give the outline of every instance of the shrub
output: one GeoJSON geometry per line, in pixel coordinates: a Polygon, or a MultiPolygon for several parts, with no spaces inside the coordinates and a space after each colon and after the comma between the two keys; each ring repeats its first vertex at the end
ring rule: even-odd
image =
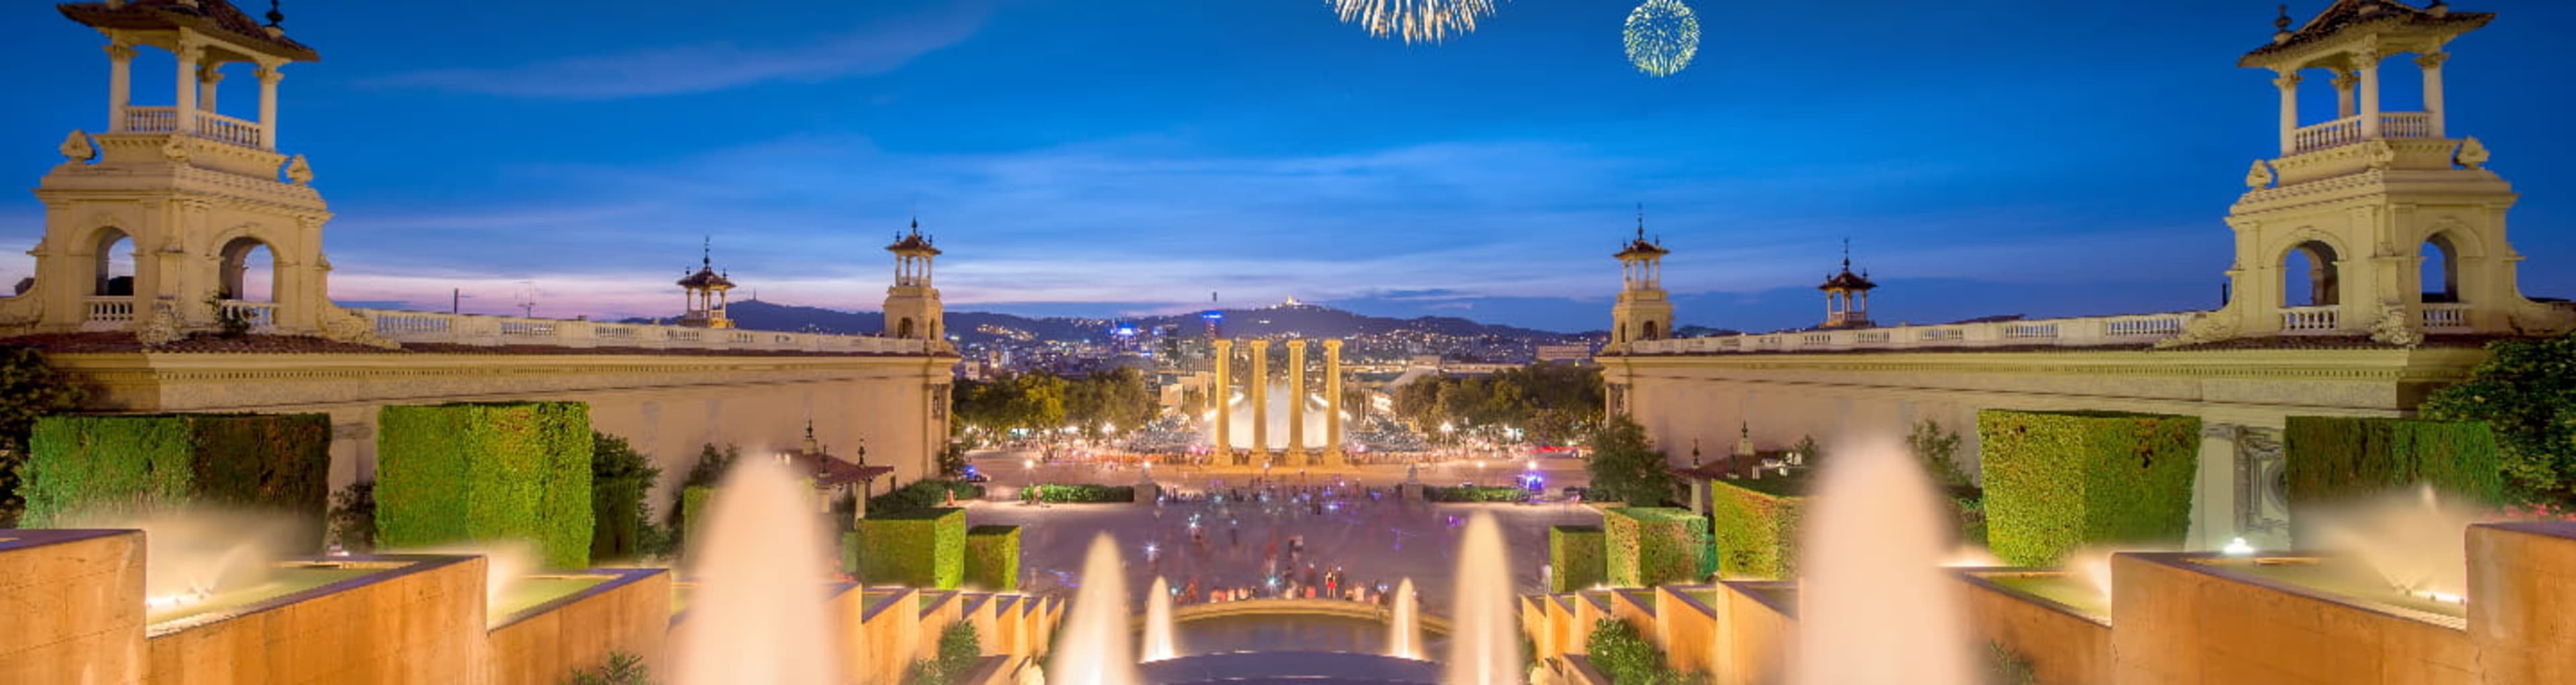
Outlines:
{"type": "Polygon", "coordinates": [[[1978,416],[1983,449],[1982,481],[1986,485],[1984,506],[1992,552],[2007,563],[2029,566],[2053,566],[2075,548],[2096,542],[2126,542],[2179,545],[2188,531],[2199,438],[2197,417],[2103,412],[2029,412],[1984,409],[1978,416]]]}
{"type": "Polygon", "coordinates": [[[632,558],[646,553],[646,530],[652,527],[646,496],[661,473],[659,468],[651,465],[649,458],[635,451],[627,440],[593,430],[592,435],[591,473],[594,532],[591,541],[591,557],[595,559],[615,559],[632,558]]]}
{"type": "Polygon", "coordinates": [[[593,537],[592,456],[594,448],[586,404],[575,402],[519,402],[384,407],[379,417],[378,541],[387,547],[418,546],[500,539],[521,539],[534,543],[550,568],[587,568],[593,537]]]}
{"type": "Polygon", "coordinates": [[[1444,487],[1424,487],[1424,496],[1426,500],[1434,502],[1521,502],[1527,500],[1530,494],[1527,490],[1513,487],[1473,486],[1444,487]]]}
{"type": "Polygon", "coordinates": [[[1949,488],[1955,488],[1973,485],[1973,478],[1957,463],[1956,454],[1961,437],[1955,432],[1943,429],[1938,423],[1930,419],[1924,419],[1916,425],[1906,439],[1910,451],[1923,463],[1937,485],[1949,488]]]}
{"type": "Polygon", "coordinates": [[[874,514],[856,521],[853,530],[843,534],[843,567],[866,584],[897,584],[926,589],[956,589],[963,583],[966,529],[964,509],[935,508],[883,516],[874,514]]]}
{"type": "Polygon", "coordinates": [[[887,493],[871,497],[868,502],[868,516],[874,517],[941,508],[951,492],[959,500],[980,499],[986,493],[982,485],[959,481],[937,480],[919,480],[887,493]]]}
{"type": "Polygon", "coordinates": [[[2283,436],[2286,493],[2294,520],[2302,506],[2312,506],[2427,484],[2449,495],[2484,505],[2497,503],[2502,496],[2503,474],[2497,442],[2486,424],[2478,422],[2441,422],[2404,419],[2294,416],[2287,419],[2283,436]]]}
{"type": "Polygon", "coordinates": [[[675,536],[675,544],[682,544],[692,537],[691,533],[702,523],[702,517],[708,513],[707,506],[716,488],[710,486],[689,486],[683,488],[680,495],[680,505],[678,509],[681,515],[682,524],[675,536]]]}
{"type": "Polygon", "coordinates": [[[1606,544],[1603,527],[1596,526],[1556,525],[1550,527],[1548,541],[1549,564],[1551,569],[1550,592],[1573,592],[1606,582],[1606,544]]]}
{"type": "Polygon", "coordinates": [[[1593,435],[1589,445],[1592,455],[1585,464],[1590,477],[1590,499],[1601,501],[1617,501],[1639,506],[1654,506],[1666,503],[1680,484],[1679,477],[1673,474],[1663,453],[1652,448],[1647,439],[1643,427],[1624,415],[1612,417],[1593,435]]]}
{"type": "Polygon", "coordinates": [[[2421,406],[2424,418],[2451,421],[2484,421],[2492,427],[2501,452],[2502,469],[2511,498],[2526,504],[2545,504],[2563,508],[2576,504],[2576,370],[2576,332],[2548,338],[2500,340],[2487,345],[2488,357],[2474,368],[2466,381],[2436,391],[2421,406]]]}
{"type": "Polygon", "coordinates": [[[2036,685],[2037,677],[2031,660],[2000,642],[1989,641],[1986,662],[1988,674],[1987,682],[1991,685],[2036,685]]]}
{"type": "Polygon", "coordinates": [[[1021,527],[1006,525],[980,525],[969,528],[966,533],[963,584],[985,591],[1013,591],[1018,589],[1018,577],[1020,558],[1021,527]]]}
{"type": "Polygon", "coordinates": [[[1697,547],[1703,539],[1706,520],[1680,508],[1620,507],[1604,509],[1605,574],[1608,584],[1623,587],[1649,587],[1672,582],[1697,580],[1701,554],[1697,547]]]}
{"type": "Polygon", "coordinates": [[[29,347],[0,346],[0,528],[15,528],[24,503],[20,495],[19,476],[28,454],[30,433],[40,417],[72,410],[80,401],[83,394],[68,375],[55,371],[41,351],[29,347]]]}
{"type": "Polygon", "coordinates": [[[1586,650],[1591,663],[1615,685],[1677,685],[1699,681],[1699,677],[1679,672],[1668,664],[1665,652],[1645,638],[1633,625],[1616,618],[1606,618],[1598,621],[1587,637],[1586,650]]]}
{"type": "Polygon", "coordinates": [[[1789,479],[1765,479],[1751,480],[1717,480],[1710,483],[1710,516],[1715,546],[1719,557],[1718,572],[1726,578],[1793,579],[1796,568],[1795,544],[1806,498],[1783,493],[1803,492],[1803,488],[1788,488],[1789,479]],[[1755,490],[1756,485],[1779,489],[1775,490],[1755,490]]]}
{"type": "Polygon", "coordinates": [[[328,415],[176,414],[139,416],[55,416],[38,419],[32,434],[31,457],[25,468],[26,523],[31,527],[50,527],[83,512],[196,504],[281,510],[297,515],[308,532],[295,539],[318,543],[323,537],[328,501],[330,423],[328,415]]]}
{"type": "Polygon", "coordinates": [[[688,489],[693,487],[710,488],[716,485],[735,460],[739,458],[739,448],[729,445],[721,449],[709,443],[703,445],[701,453],[672,495],[674,499],[666,516],[668,540],[666,548],[674,550],[685,549],[689,527],[688,489]]]}
{"type": "Polygon", "coordinates": [[[1093,484],[1046,484],[1031,486],[1038,501],[1054,503],[1131,503],[1135,501],[1135,486],[1113,486],[1093,484]]]}
{"type": "Polygon", "coordinates": [[[575,669],[569,681],[570,685],[652,685],[649,668],[642,658],[632,653],[617,651],[610,654],[606,662],[596,671],[575,669]]]}

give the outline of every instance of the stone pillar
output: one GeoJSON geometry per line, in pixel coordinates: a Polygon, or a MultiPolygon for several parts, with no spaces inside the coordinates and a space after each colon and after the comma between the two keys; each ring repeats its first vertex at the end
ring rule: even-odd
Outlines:
{"type": "Polygon", "coordinates": [[[277,149],[277,87],[282,78],[282,73],[277,66],[263,65],[255,73],[261,85],[259,112],[260,138],[263,149],[273,151],[277,149]]]}
{"type": "Polygon", "coordinates": [[[2274,81],[2280,92],[2279,144],[2282,156],[2286,157],[2296,152],[2296,131],[2299,126],[2297,95],[2301,77],[2293,71],[2283,70],[2274,81]]]}
{"type": "Polygon", "coordinates": [[[2375,53],[2355,53],[2355,60],[2359,64],[2361,132],[2364,140],[2381,138],[2380,105],[2380,94],[2378,72],[2380,56],[2375,53]]]}
{"type": "Polygon", "coordinates": [[[2337,94],[2337,118],[2348,118],[2357,114],[2354,94],[2354,89],[2359,77],[2353,72],[2348,70],[2339,70],[2332,82],[2337,94]]]}
{"type": "Polygon", "coordinates": [[[218,83],[224,78],[220,70],[220,64],[203,64],[198,67],[196,77],[200,83],[198,94],[199,109],[208,112],[217,112],[218,83]]]}
{"type": "Polygon", "coordinates": [[[1267,391],[1267,355],[1270,341],[1263,339],[1253,339],[1246,342],[1247,352],[1250,356],[1249,376],[1246,380],[1248,387],[1248,401],[1253,412],[1252,433],[1252,451],[1257,461],[1266,461],[1268,452],[1267,445],[1268,400],[1267,391]]]}
{"type": "Polygon", "coordinates": [[[181,133],[192,133],[196,130],[195,105],[198,99],[198,86],[197,73],[199,62],[204,53],[204,48],[182,42],[175,52],[177,68],[177,93],[173,109],[175,119],[174,130],[181,133]]]}
{"type": "Polygon", "coordinates": [[[2218,550],[2238,534],[2237,480],[2239,473],[2236,445],[2239,425],[2213,422],[2204,419],[2201,430],[2186,546],[2190,550],[2218,550]]]}
{"type": "Polygon", "coordinates": [[[1225,339],[1214,339],[1214,375],[1212,387],[1208,389],[1207,396],[1214,407],[1213,454],[1216,462],[1222,465],[1231,465],[1233,452],[1230,441],[1230,424],[1231,412],[1230,403],[1231,387],[1230,368],[1233,356],[1234,341],[1225,339]]]}
{"type": "Polygon", "coordinates": [[[2432,138],[2446,138],[2443,87],[2441,68],[2447,57],[2447,53],[2436,52],[2418,55],[2416,63],[2422,71],[2423,84],[2422,96],[2429,123],[2429,132],[2432,138]]]}
{"type": "Polygon", "coordinates": [[[111,111],[109,130],[113,132],[123,132],[127,127],[123,113],[130,103],[131,62],[138,52],[130,45],[120,41],[107,45],[106,50],[111,59],[110,107],[111,111]]]}
{"type": "Polygon", "coordinates": [[[1306,467],[1308,454],[1304,439],[1303,420],[1306,414],[1305,408],[1306,386],[1304,370],[1304,363],[1308,342],[1303,339],[1292,339],[1286,343],[1288,355],[1285,371],[1287,375],[1289,398],[1287,436],[1286,465],[1294,467],[1306,467]]]}
{"type": "Polygon", "coordinates": [[[1324,381],[1327,402],[1326,429],[1326,444],[1323,452],[1326,464],[1332,466],[1344,466],[1347,462],[1344,450],[1345,440],[1343,424],[1345,411],[1340,352],[1345,341],[1338,339],[1326,339],[1323,344],[1325,358],[1324,381]]]}

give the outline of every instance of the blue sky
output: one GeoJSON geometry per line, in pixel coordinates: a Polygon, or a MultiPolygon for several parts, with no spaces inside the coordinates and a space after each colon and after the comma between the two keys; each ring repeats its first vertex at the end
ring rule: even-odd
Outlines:
{"type": "MultiPolygon", "coordinates": [[[[338,218],[326,228],[336,299],[445,308],[450,288],[465,288],[467,310],[505,312],[532,280],[541,315],[670,315],[680,297],[671,283],[713,234],[717,263],[766,301],[873,310],[892,272],[883,246],[914,208],[945,250],[938,277],[952,309],[1104,315],[1202,307],[1213,290],[1234,306],[1297,298],[1387,315],[1444,314],[1560,330],[1603,328],[1619,271],[1608,255],[1632,230],[1637,202],[1673,254],[1666,269],[1685,323],[1752,329],[1805,325],[1821,316],[1812,285],[1834,266],[1843,237],[1884,288],[1873,299],[1881,321],[1941,321],[1989,314],[2076,315],[2211,307],[2229,256],[2224,216],[2250,161],[2275,151],[2275,94],[2266,72],[2233,68],[2236,56],[2267,39],[2273,1],[2197,0],[2152,3],[1987,1],[1695,2],[1705,32],[1697,61],[1670,79],[1640,75],[1620,55],[1625,0],[1510,0],[1466,37],[1428,46],[1370,38],[1318,0],[543,2],[393,3],[288,1],[286,27],[326,60],[288,68],[281,117],[283,148],[308,155],[338,218]]],[[[2538,160],[2576,158],[2553,70],[2576,63],[2576,2],[2477,0],[2454,7],[2504,15],[2454,45],[2446,71],[2450,131],[2480,137],[2524,197],[2510,218],[2528,293],[2576,296],[2575,169],[2538,160]]],[[[11,9],[10,106],[0,109],[0,149],[32,188],[66,130],[104,128],[106,64],[97,35],[32,4],[11,9]]],[[[42,230],[40,204],[0,193],[0,240],[31,246],[42,230]]],[[[168,57],[138,60],[137,104],[167,104],[168,57]]],[[[251,115],[256,83],[237,65],[222,100],[227,113],[251,115]]],[[[2413,68],[2390,62],[2390,109],[2415,103],[2413,68]]],[[[2306,111],[2331,111],[2331,95],[2315,75],[2306,111]]],[[[14,280],[31,261],[13,250],[0,271],[14,280]]],[[[2328,3],[2302,0],[2291,7],[2302,18],[2328,3]]]]}

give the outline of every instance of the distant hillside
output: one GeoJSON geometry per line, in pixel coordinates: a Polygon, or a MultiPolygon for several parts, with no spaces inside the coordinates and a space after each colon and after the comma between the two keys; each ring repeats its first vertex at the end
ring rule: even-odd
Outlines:
{"type": "MultiPolygon", "coordinates": [[[[1422,317],[1407,319],[1368,316],[1322,306],[1300,304],[1222,311],[1221,333],[1228,336],[1263,336],[1294,332],[1309,337],[1337,337],[1415,331],[1455,337],[1487,337],[1517,340],[1555,341],[1577,336],[1553,332],[1483,323],[1456,317],[1422,317]]],[[[1029,317],[1007,314],[950,310],[946,314],[947,328],[963,343],[976,343],[1023,337],[1046,340],[1098,339],[1107,336],[1114,325],[1123,323],[1144,331],[1166,326],[1178,327],[1185,333],[1198,333],[1206,324],[1198,314],[1118,319],[1091,319],[1060,317],[1029,317]]],[[[732,302],[728,311],[740,328],[752,330],[801,331],[848,334],[873,334],[883,331],[883,315],[754,301],[732,302]]],[[[644,323],[647,319],[627,319],[629,323],[644,323]]]]}

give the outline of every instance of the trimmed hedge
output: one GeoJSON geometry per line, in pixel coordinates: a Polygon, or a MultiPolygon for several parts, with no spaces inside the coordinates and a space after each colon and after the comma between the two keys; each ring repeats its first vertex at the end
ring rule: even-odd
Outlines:
{"type": "Polygon", "coordinates": [[[2106,412],[2032,412],[1984,410],[1978,414],[1983,454],[1982,479],[1990,548],[2002,561],[2021,566],[2053,566],[2077,548],[2091,543],[2119,542],[2179,545],[2188,531],[2201,425],[2198,417],[2106,412]]]}
{"type": "Polygon", "coordinates": [[[1018,589],[1018,575],[1020,559],[1020,527],[1007,525],[981,525],[968,528],[965,539],[964,584],[985,591],[1014,591],[1018,589]]]}
{"type": "Polygon", "coordinates": [[[984,487],[977,484],[946,480],[919,480],[887,493],[869,498],[867,507],[868,515],[874,517],[886,514],[898,514],[939,508],[945,504],[948,493],[955,492],[955,499],[962,501],[982,498],[985,493],[984,487]]]}
{"type": "Polygon", "coordinates": [[[687,486],[682,489],[680,509],[684,540],[697,540],[694,534],[701,521],[700,516],[707,512],[707,505],[716,489],[711,486],[687,486]]]}
{"type": "Polygon", "coordinates": [[[857,520],[853,530],[843,534],[843,567],[865,584],[898,584],[916,588],[951,590],[959,588],[965,576],[966,517],[963,508],[935,508],[881,516],[872,511],[869,517],[857,520]]]}
{"type": "MultiPolygon", "coordinates": [[[[1054,503],[1133,503],[1135,499],[1135,486],[1112,486],[1092,484],[1046,484],[1032,486],[1039,501],[1054,503]]],[[[1029,496],[1024,492],[1023,498],[1029,496]]]]}
{"type": "Polygon", "coordinates": [[[2302,507],[2320,505],[2428,484],[2448,496],[2464,498],[2481,505],[2496,504],[2502,500],[2503,478],[2502,456],[2495,436],[2484,422],[2444,422],[2406,419],[2292,416],[2287,419],[2283,436],[2287,495],[2294,521],[2302,507]]]}
{"type": "Polygon", "coordinates": [[[1755,483],[1771,484],[1782,479],[1716,480],[1710,483],[1710,514],[1715,542],[1719,555],[1718,573],[1727,578],[1792,579],[1796,572],[1795,546],[1806,499],[1745,487],[1755,483]]]}
{"type": "Polygon", "coordinates": [[[1599,526],[1558,525],[1549,527],[1548,550],[1550,569],[1550,592],[1562,593],[1580,591],[1606,581],[1606,543],[1604,529],[1599,526]]]}
{"type": "Polygon", "coordinates": [[[592,438],[587,405],[579,402],[518,402],[385,407],[379,415],[377,503],[378,544],[388,547],[424,546],[497,539],[520,539],[535,543],[547,568],[587,568],[593,539],[592,438]]]}
{"type": "Polygon", "coordinates": [[[236,414],[183,414],[136,416],[49,416],[36,420],[30,439],[30,455],[20,493],[26,499],[25,526],[33,528],[52,527],[85,512],[198,504],[281,510],[295,514],[309,534],[298,537],[319,548],[328,511],[331,426],[328,414],[276,415],[236,414]]]}
{"type": "Polygon", "coordinates": [[[627,479],[595,483],[592,493],[592,507],[594,526],[590,549],[591,558],[612,559],[630,558],[640,553],[643,546],[643,502],[648,483],[627,479]]]}
{"type": "Polygon", "coordinates": [[[1621,587],[1650,587],[1667,583],[1698,580],[1700,556],[1697,547],[1705,532],[1706,519],[1677,508],[1647,507],[1617,507],[1604,509],[1605,577],[1610,585],[1621,587]]]}
{"type": "Polygon", "coordinates": [[[1425,487],[1425,500],[1436,502],[1503,502],[1510,503],[1526,501],[1531,493],[1525,489],[1512,487],[1470,486],[1459,487],[1425,487]]]}

